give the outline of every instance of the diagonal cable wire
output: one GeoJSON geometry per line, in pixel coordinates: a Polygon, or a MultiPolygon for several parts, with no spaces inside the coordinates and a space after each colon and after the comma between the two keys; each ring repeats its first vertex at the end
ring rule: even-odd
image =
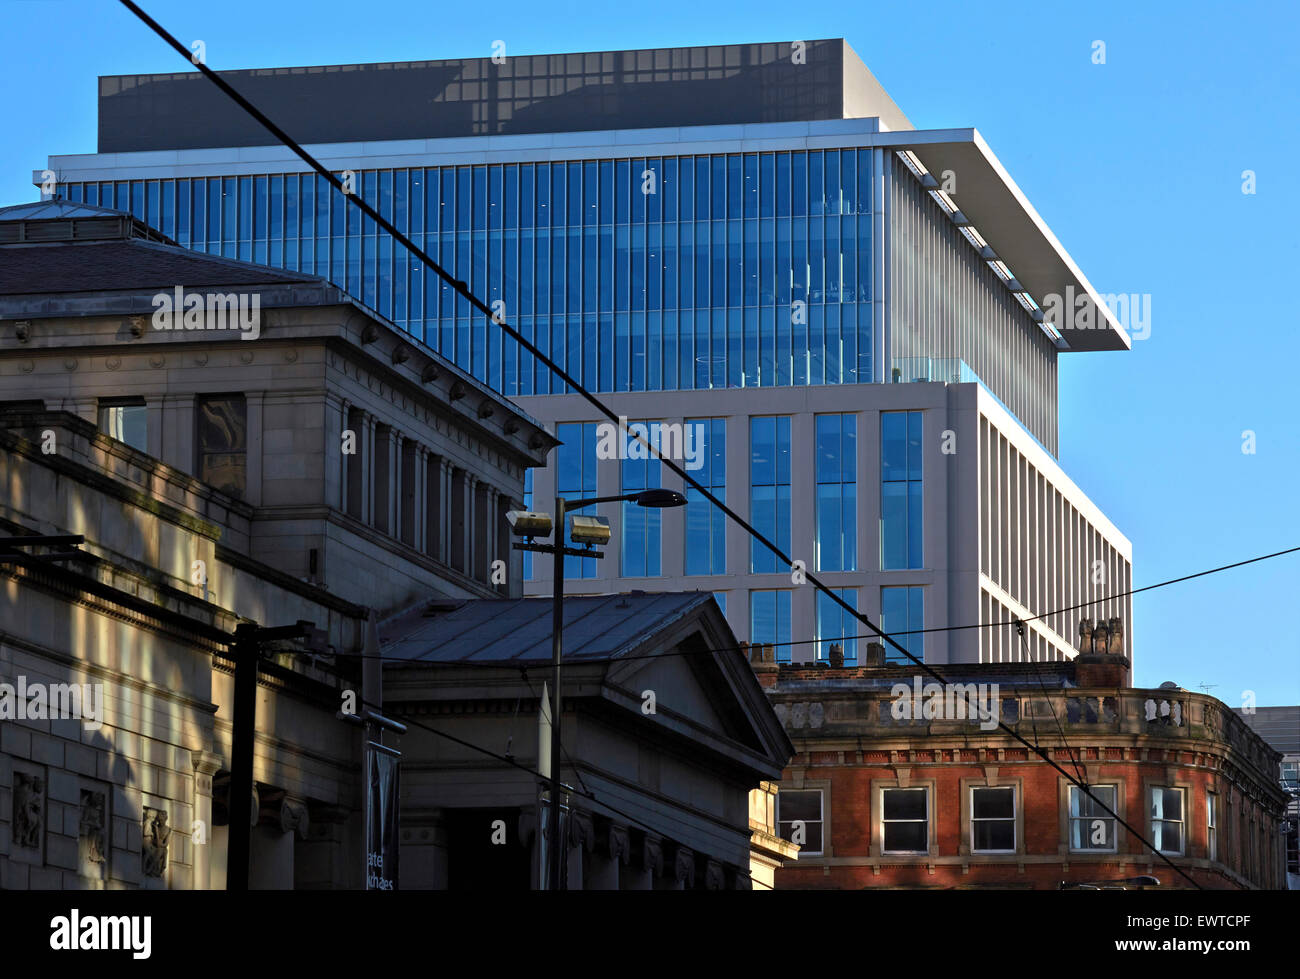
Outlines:
{"type": "MultiPolygon", "coordinates": [[[[227,82],[203,62],[193,63],[191,52],[131,0],[119,0],[122,4],[289,149],[400,244],[432,270],[472,307],[499,327],[622,432],[641,443],[652,457],[660,461],[780,559],[794,574],[795,562],[775,544],[719,499],[671,458],[663,457],[647,439],[630,431],[624,420],[473,293],[464,281],[456,279],[359,195],[346,189],[340,180],[227,82]]],[[[801,571],[803,578],[940,684],[948,683],[938,672],[908,651],[809,571],[801,571]]],[[[1082,790],[1195,888],[1200,889],[1200,885],[1092,793],[1073,776],[1000,719],[997,726],[1036,754],[1082,790]]],[[[978,710],[978,705],[971,702],[969,693],[964,693],[968,706],[978,710]]]]}

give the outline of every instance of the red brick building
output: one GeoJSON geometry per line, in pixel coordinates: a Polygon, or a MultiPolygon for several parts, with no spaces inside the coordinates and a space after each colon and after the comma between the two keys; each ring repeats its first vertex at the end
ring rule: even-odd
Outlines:
{"type": "MultiPolygon", "coordinates": [[[[973,684],[950,697],[912,666],[775,665],[767,648],[753,666],[797,750],[779,783],[777,819],[782,837],[801,844],[800,856],[775,872],[777,889],[934,888],[1058,888],[1063,881],[1071,884],[1155,875],[1163,888],[1192,886],[1060,773],[987,718],[966,716],[965,702],[972,697],[1079,779],[1203,888],[1284,888],[1281,825],[1286,798],[1278,785],[1280,756],[1219,700],[1169,685],[1153,690],[1128,688],[1128,661],[1118,654],[1092,651],[1069,662],[949,665],[939,668],[948,684],[973,684]]],[[[868,663],[883,661],[882,649],[869,647],[868,663]]]]}

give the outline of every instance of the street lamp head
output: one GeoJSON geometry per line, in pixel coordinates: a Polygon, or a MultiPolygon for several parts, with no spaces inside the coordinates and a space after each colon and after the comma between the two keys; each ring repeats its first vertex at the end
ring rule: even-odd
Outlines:
{"type": "Polygon", "coordinates": [[[576,543],[587,546],[602,546],[608,544],[611,536],[610,524],[606,518],[597,516],[575,515],[570,518],[570,537],[576,543]]]}
{"type": "Polygon", "coordinates": [[[512,510],[507,513],[507,520],[515,536],[528,538],[535,537],[548,537],[552,531],[552,519],[551,514],[512,510]]]}
{"type": "Polygon", "coordinates": [[[686,498],[679,492],[665,489],[650,489],[638,495],[634,501],[638,506],[650,508],[670,508],[684,506],[687,502],[686,498]]]}

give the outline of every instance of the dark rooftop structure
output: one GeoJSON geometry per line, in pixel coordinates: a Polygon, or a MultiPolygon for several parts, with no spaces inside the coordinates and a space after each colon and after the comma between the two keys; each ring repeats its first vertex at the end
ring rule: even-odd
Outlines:
{"type": "MultiPolygon", "coordinates": [[[[549,662],[551,658],[552,613],[553,605],[551,598],[526,598],[507,600],[478,600],[449,604],[435,603],[386,622],[378,632],[386,660],[441,664],[549,662]]],[[[564,661],[591,662],[609,660],[638,649],[648,638],[714,600],[710,592],[678,592],[564,597],[564,661]]]]}
{"type": "Polygon", "coordinates": [[[187,250],[125,212],[61,200],[52,200],[0,208],[0,297],[134,290],[179,284],[190,286],[230,286],[320,283],[319,278],[187,250]]]}
{"type": "MultiPolygon", "coordinates": [[[[512,56],[417,62],[228,70],[218,73],[301,144],[797,121],[878,116],[889,130],[913,128],[843,38],[677,48],[512,56]]],[[[269,145],[274,138],[198,72],[100,77],[98,152],[103,153],[269,145]]]]}

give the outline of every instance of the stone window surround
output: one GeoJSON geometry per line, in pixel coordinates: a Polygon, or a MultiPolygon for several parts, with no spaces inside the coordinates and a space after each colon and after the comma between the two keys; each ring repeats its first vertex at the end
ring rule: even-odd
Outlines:
{"type": "MultiPolygon", "coordinates": [[[[1151,813],[1154,788],[1170,788],[1182,790],[1182,831],[1181,848],[1178,852],[1160,851],[1169,857],[1185,857],[1190,856],[1191,831],[1194,824],[1191,815],[1191,808],[1195,800],[1193,783],[1185,774],[1180,775],[1177,769],[1172,767],[1161,777],[1144,777],[1141,782],[1143,805],[1143,830],[1154,845],[1154,830],[1151,813]]],[[[1153,854],[1147,853],[1151,860],[1157,859],[1153,854]]]]}
{"type": "Polygon", "coordinates": [[[985,766],[985,776],[961,778],[959,782],[960,808],[960,827],[959,856],[996,857],[1023,856],[1025,851],[1024,806],[1023,776],[999,776],[997,766],[985,766]],[[1011,788],[1014,793],[1013,801],[1015,844],[1013,851],[975,851],[972,844],[973,792],[974,788],[1011,788]]]}
{"type": "Polygon", "coordinates": [[[940,855],[937,840],[937,830],[935,814],[935,801],[938,777],[911,779],[909,768],[901,767],[895,769],[898,778],[871,778],[871,794],[872,804],[870,857],[875,858],[901,859],[934,857],[940,855]],[[928,850],[924,852],[885,852],[883,842],[884,829],[883,812],[883,790],[892,788],[923,788],[927,790],[927,824],[928,850]]]}
{"type": "Polygon", "coordinates": [[[780,795],[782,788],[791,791],[816,791],[820,793],[821,807],[822,850],[818,851],[807,851],[801,848],[798,859],[803,860],[807,855],[825,858],[833,856],[830,837],[831,808],[829,804],[831,781],[827,779],[800,779],[797,784],[791,784],[787,786],[779,786],[776,795],[776,835],[780,838],[780,795]]]}
{"type": "MultiPolygon", "coordinates": [[[[1130,852],[1130,835],[1116,822],[1116,845],[1110,849],[1072,849],[1070,842],[1069,790],[1073,783],[1063,776],[1058,776],[1058,805],[1060,834],[1059,851],[1062,855],[1072,855],[1076,856],[1125,854],[1130,852]]],[[[1090,765],[1085,768],[1088,786],[1101,785],[1113,785],[1115,789],[1115,811],[1126,823],[1130,821],[1126,813],[1127,777],[1120,775],[1101,775],[1098,765],[1090,765]]]]}

